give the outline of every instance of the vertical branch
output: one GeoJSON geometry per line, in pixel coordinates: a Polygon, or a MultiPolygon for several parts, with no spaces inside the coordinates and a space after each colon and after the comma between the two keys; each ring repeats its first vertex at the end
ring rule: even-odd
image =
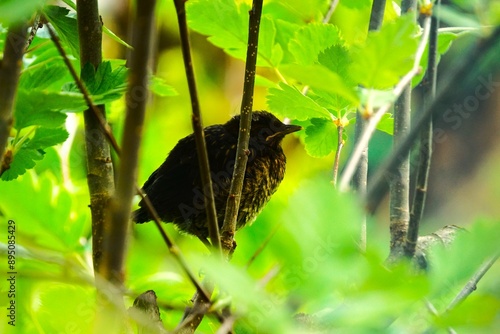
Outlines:
{"type": "Polygon", "coordinates": [[[115,194],[109,207],[109,227],[105,236],[104,249],[101,274],[104,278],[118,285],[123,284],[123,266],[125,258],[129,220],[133,197],[136,193],[136,184],[138,156],[142,134],[142,130],[148,94],[148,76],[147,65],[149,60],[152,41],[152,31],[154,19],[155,0],[146,0],[137,3],[136,15],[133,19],[132,42],[133,50],[131,54],[129,80],[126,98],[126,113],[120,165],[118,175],[115,194]]]}
{"type": "MultiPolygon", "coordinates": [[[[367,187],[368,165],[368,146],[366,146],[361,153],[353,179],[353,186],[361,199],[365,196],[367,187]]],[[[369,31],[375,31],[380,29],[383,21],[386,1],[384,0],[374,0],[373,2],[369,25],[369,31]]],[[[366,130],[366,121],[361,112],[362,111],[357,111],[356,118],[354,142],[355,146],[359,144],[361,136],[366,130]]],[[[363,215],[361,223],[361,228],[360,245],[361,249],[365,249],[367,237],[366,234],[366,215],[363,215]]]]}
{"type": "Polygon", "coordinates": [[[369,31],[374,31],[379,30],[382,25],[386,3],[386,1],[384,0],[374,0],[372,6],[369,24],[369,31]]]}
{"type": "Polygon", "coordinates": [[[258,40],[263,0],[254,0],[249,15],[249,29],[243,95],[242,99],[240,125],[235,165],[229,194],[225,214],[221,240],[225,251],[231,252],[234,248],[234,236],[236,225],[241,194],[248,156],[248,148],[252,115],[253,96],[257,57],[258,51],[258,40]]]}
{"type": "Polygon", "coordinates": [[[210,168],[203,127],[198,97],[196,87],[195,77],[192,62],[185,8],[185,0],[174,0],[177,14],[181,43],[182,52],[184,61],[186,75],[191,99],[192,113],[192,126],[194,132],[203,191],[205,198],[205,208],[207,216],[207,222],[211,243],[220,255],[220,244],[219,227],[217,222],[217,218],[212,181],[210,175],[210,168]]]}
{"type": "Polygon", "coordinates": [[[21,23],[15,23],[11,25],[7,34],[2,60],[0,60],[0,161],[1,163],[0,172],[7,168],[10,163],[5,155],[5,151],[7,146],[8,140],[13,122],[13,113],[18,83],[22,65],[22,59],[28,36],[27,31],[27,25],[25,21],[21,23]]]}
{"type": "MultiPolygon", "coordinates": [[[[457,87],[457,85],[465,84],[464,80],[475,66],[475,64],[479,64],[481,60],[488,56],[492,49],[497,46],[500,40],[500,27],[496,27],[489,35],[480,39],[465,53],[460,56],[460,61],[450,72],[443,76],[443,83],[440,85],[441,89],[436,91],[436,96],[427,108],[425,108],[415,125],[401,143],[385,161],[374,176],[366,196],[365,201],[366,207],[369,212],[374,212],[387,191],[386,176],[388,174],[393,173],[398,164],[399,156],[408,153],[423,127],[433,116],[437,116],[442,111],[438,106],[446,100],[457,87]]],[[[424,25],[424,34],[426,27],[428,18],[425,18],[424,25]]]]}
{"type": "MultiPolygon", "coordinates": [[[[415,253],[419,231],[419,224],[423,214],[427,191],[427,187],[432,151],[433,126],[431,118],[423,128],[420,134],[419,153],[416,181],[407,235],[404,247],[404,252],[407,257],[412,258],[415,253]]],[[[437,0],[434,14],[431,18],[431,26],[430,30],[428,60],[427,72],[423,80],[422,86],[424,97],[424,108],[428,108],[435,97],[436,93],[437,69],[437,48],[439,21],[437,10],[440,5],[440,0],[437,0]]]]}
{"type": "MultiPolygon", "coordinates": [[[[390,246],[390,256],[393,258],[399,258],[403,253],[402,249],[408,228],[409,220],[409,190],[410,180],[409,153],[401,157],[400,163],[395,173],[391,175],[390,186],[390,233],[391,237],[390,246]]],[[[397,146],[408,133],[410,128],[411,108],[411,84],[408,84],[404,89],[401,95],[396,101],[394,111],[394,134],[393,138],[394,146],[397,146]]],[[[401,6],[402,14],[412,12],[416,20],[417,0],[403,0],[401,6]]]]}
{"type": "MultiPolygon", "coordinates": [[[[93,246],[92,244],[94,270],[99,274],[103,251],[103,239],[105,220],[105,210],[114,191],[114,172],[110,152],[110,148],[100,124],[99,119],[90,107],[84,112],[87,171],[87,182],[89,187],[93,246]]],[[[80,49],[80,63],[82,68],[89,62],[96,70],[102,61],[102,23],[99,16],[97,0],[87,0],[85,1],[77,1],[77,19],[80,49]]],[[[98,108],[103,118],[105,117],[105,108],[103,104],[98,108]]]]}

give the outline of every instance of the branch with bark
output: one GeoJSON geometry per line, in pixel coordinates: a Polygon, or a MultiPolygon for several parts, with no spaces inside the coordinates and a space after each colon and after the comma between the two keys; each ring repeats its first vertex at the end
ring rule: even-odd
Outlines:
{"type": "MultiPolygon", "coordinates": [[[[89,189],[92,222],[93,258],[94,269],[97,273],[101,273],[101,262],[103,254],[104,231],[106,219],[105,214],[107,205],[115,190],[114,185],[114,168],[112,162],[109,144],[98,117],[106,118],[104,105],[97,106],[97,116],[89,105],[88,109],[84,111],[85,136],[87,167],[87,181],[89,189]]],[[[80,48],[80,63],[82,70],[86,64],[91,64],[96,71],[102,61],[102,24],[99,13],[97,0],[77,1],[77,20],[80,48]]]]}
{"type": "Polygon", "coordinates": [[[11,25],[6,36],[6,41],[3,54],[3,59],[0,60],[0,164],[0,173],[10,165],[10,158],[6,151],[9,137],[13,122],[13,114],[22,64],[22,60],[27,43],[28,37],[28,27],[26,22],[18,22],[11,25]]]}

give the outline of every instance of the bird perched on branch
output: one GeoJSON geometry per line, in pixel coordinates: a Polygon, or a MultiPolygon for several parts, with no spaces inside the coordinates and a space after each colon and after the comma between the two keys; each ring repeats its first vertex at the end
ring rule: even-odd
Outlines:
{"type": "MultiPolygon", "coordinates": [[[[195,138],[192,134],[179,141],[159,168],[153,172],[143,186],[144,191],[156,209],[160,218],[165,222],[172,222],[182,231],[199,237],[202,241],[207,239],[208,231],[205,207],[205,198],[202,186],[196,150],[195,138]]],[[[281,146],[282,139],[288,134],[300,130],[300,126],[284,124],[273,115],[265,111],[257,111],[252,113],[248,161],[242,191],[237,221],[237,230],[253,220],[277,189],[284,176],[286,163],[286,159],[281,146]]],[[[218,222],[220,229],[223,223],[235,161],[240,119],[239,115],[234,117],[225,124],[209,126],[204,129],[214,193],[218,222]]],[[[140,208],[133,213],[133,219],[137,224],[153,220],[142,200],[139,204],[140,208]]]]}

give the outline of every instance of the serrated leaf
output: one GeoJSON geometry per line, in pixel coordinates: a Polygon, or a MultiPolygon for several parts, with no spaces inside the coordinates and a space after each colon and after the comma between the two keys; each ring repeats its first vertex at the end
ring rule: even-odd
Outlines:
{"type": "Polygon", "coordinates": [[[327,109],[319,105],[309,97],[305,96],[296,89],[286,84],[280,83],[279,88],[270,88],[267,98],[267,103],[270,109],[275,113],[285,117],[289,117],[301,121],[313,118],[322,118],[331,119],[332,115],[327,109]]]}
{"type": "Polygon", "coordinates": [[[178,94],[178,92],[162,78],[156,76],[152,76],[150,79],[149,87],[152,92],[157,95],[162,97],[179,95],[178,94]]]}
{"type": "MultiPolygon", "coordinates": [[[[250,8],[248,4],[244,3],[237,4],[231,0],[195,0],[187,2],[186,8],[188,21],[190,28],[204,35],[207,35],[210,42],[235,58],[244,60],[246,56],[248,37],[248,12],[250,8]]],[[[262,66],[277,66],[281,59],[282,55],[282,51],[280,46],[275,41],[276,30],[273,22],[270,18],[262,15],[259,36],[258,54],[257,65],[262,66]]]]}
{"type": "Polygon", "coordinates": [[[365,44],[353,52],[353,62],[348,70],[355,82],[368,88],[386,89],[394,86],[411,68],[413,64],[414,55],[417,47],[417,39],[415,36],[416,26],[412,14],[408,14],[402,16],[394,22],[384,25],[380,31],[369,33],[365,44]]]}
{"type": "Polygon", "coordinates": [[[65,45],[69,46],[72,54],[75,58],[79,59],[80,55],[79,46],[79,38],[76,17],[72,17],[68,16],[69,10],[65,8],[57,6],[46,6],[43,11],[45,15],[56,31],[58,36],[65,45]]]}
{"type": "Polygon", "coordinates": [[[11,163],[9,168],[2,173],[1,178],[2,180],[7,181],[14,180],[20,175],[24,174],[27,170],[33,168],[35,165],[37,160],[43,159],[44,152],[42,150],[30,149],[25,147],[18,150],[14,155],[11,163]]]}
{"type": "Polygon", "coordinates": [[[333,94],[337,94],[355,104],[358,104],[358,98],[354,89],[346,85],[343,79],[338,74],[333,72],[322,65],[317,64],[313,65],[286,65],[281,68],[283,73],[290,77],[295,79],[305,85],[333,94]]]}
{"type": "Polygon", "coordinates": [[[311,121],[311,125],[306,128],[305,147],[307,153],[313,157],[322,158],[337,149],[338,140],[337,127],[332,120],[313,118],[311,121]]]}
{"type": "Polygon", "coordinates": [[[52,128],[57,128],[62,126],[66,119],[66,115],[61,112],[73,112],[82,111],[86,109],[85,103],[81,94],[69,92],[55,92],[34,90],[28,91],[19,89],[14,112],[14,127],[19,130],[28,126],[37,125],[52,128]]]}
{"type": "Polygon", "coordinates": [[[294,57],[297,64],[302,65],[312,65],[318,61],[318,55],[326,49],[334,45],[342,43],[342,42],[338,28],[332,25],[328,24],[312,23],[302,28],[295,33],[294,37],[290,42],[288,48],[294,57]]]}
{"type": "MultiPolygon", "coordinates": [[[[92,95],[93,102],[96,104],[104,104],[115,100],[121,97],[125,92],[127,88],[127,79],[128,69],[122,64],[112,71],[111,61],[103,61],[96,71],[92,65],[88,63],[84,65],[81,76],[89,93],[92,95]]],[[[79,93],[80,91],[75,83],[69,83],[64,88],[65,91],[79,93]]]]}
{"type": "Polygon", "coordinates": [[[329,47],[324,50],[318,54],[318,62],[322,65],[327,68],[331,71],[336,73],[340,76],[347,81],[350,77],[348,72],[348,68],[351,62],[351,60],[348,49],[344,46],[338,44],[329,47]]]}
{"type": "Polygon", "coordinates": [[[53,129],[41,127],[36,130],[34,137],[26,143],[26,147],[32,149],[43,149],[47,147],[52,146],[59,144],[63,142],[67,139],[69,135],[65,128],[57,128],[53,129]]]}
{"type": "Polygon", "coordinates": [[[51,62],[47,62],[36,66],[29,66],[23,71],[20,77],[19,88],[27,90],[42,90],[54,87],[60,82],[62,82],[64,78],[69,76],[66,65],[61,61],[52,60],[51,62]]]}

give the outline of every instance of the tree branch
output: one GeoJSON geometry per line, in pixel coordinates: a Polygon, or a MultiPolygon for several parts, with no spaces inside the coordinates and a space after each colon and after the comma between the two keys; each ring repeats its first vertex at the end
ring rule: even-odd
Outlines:
{"type": "MultiPolygon", "coordinates": [[[[409,154],[404,155],[406,156],[401,157],[400,164],[395,174],[391,175],[390,186],[390,252],[389,259],[393,260],[401,258],[403,254],[403,246],[408,229],[409,220],[410,214],[409,209],[410,173],[409,154]]],[[[404,88],[402,93],[395,103],[394,114],[394,131],[393,140],[394,146],[397,146],[402,139],[408,134],[410,128],[411,110],[411,88],[410,81],[404,88]]],[[[403,0],[401,6],[402,13],[413,12],[413,20],[416,21],[417,0],[403,0]]]]}
{"type": "MultiPolygon", "coordinates": [[[[432,118],[422,130],[420,136],[418,166],[417,168],[416,181],[407,235],[404,246],[405,257],[412,258],[414,254],[419,232],[419,224],[423,214],[427,191],[427,187],[432,151],[432,118]]],[[[436,93],[437,67],[437,46],[439,22],[437,11],[440,5],[440,0],[437,0],[435,10],[431,19],[431,24],[429,42],[429,50],[427,72],[423,80],[422,86],[424,93],[424,108],[427,108],[435,97],[436,93]]]]}
{"type": "Polygon", "coordinates": [[[344,145],[343,135],[344,127],[339,123],[337,126],[337,142],[338,140],[335,156],[333,170],[333,179],[332,181],[335,188],[337,184],[337,180],[339,165],[341,151],[344,145]]]}
{"type": "Polygon", "coordinates": [[[254,0],[252,7],[249,13],[249,27],[248,40],[243,95],[242,99],[240,125],[237,148],[236,159],[225,214],[221,241],[225,252],[229,253],[234,250],[234,238],[242,188],[249,153],[248,149],[252,116],[252,112],[254,85],[258,50],[258,40],[263,0],[254,0]]]}
{"type": "Polygon", "coordinates": [[[133,24],[132,31],[132,40],[131,44],[133,48],[130,59],[129,82],[126,97],[126,113],[122,143],[122,150],[115,194],[108,209],[109,224],[105,236],[104,242],[101,275],[106,279],[120,286],[123,284],[124,277],[123,268],[125,259],[128,231],[133,198],[136,193],[135,185],[137,178],[137,166],[148,93],[148,72],[147,65],[149,61],[153,35],[152,31],[155,20],[154,13],[156,0],[146,0],[137,3],[136,14],[132,20],[133,24]]]}
{"type": "MultiPolygon", "coordinates": [[[[359,152],[359,157],[352,184],[360,199],[365,196],[367,187],[368,165],[368,144],[359,152]]],[[[369,25],[369,31],[374,31],[379,30],[383,21],[386,0],[374,0],[372,6],[369,25]]],[[[356,147],[361,139],[362,134],[366,131],[367,122],[360,111],[358,110],[356,114],[356,119],[354,139],[353,143],[356,147]]],[[[360,246],[362,250],[366,249],[367,236],[366,235],[366,216],[364,213],[361,219],[361,225],[360,246]]],[[[342,191],[344,187],[341,180],[340,188],[342,191]]]]}
{"type": "MultiPolygon", "coordinates": [[[[341,191],[346,191],[349,183],[360,160],[361,160],[362,154],[375,130],[378,123],[384,114],[389,110],[393,103],[387,103],[380,107],[368,120],[366,128],[359,141],[354,148],[350,158],[347,163],[341,178],[339,186],[341,191]]],[[[425,18],[423,33],[415,57],[414,63],[412,68],[398,83],[395,87],[392,92],[394,96],[399,97],[406,86],[406,85],[410,83],[414,76],[418,74],[420,70],[419,64],[426,46],[428,39],[430,27],[430,21],[425,18]]]]}
{"type": "Polygon", "coordinates": [[[461,54],[460,58],[462,62],[453,68],[452,73],[442,76],[445,78],[443,84],[441,85],[442,89],[438,91],[435,98],[429,106],[422,111],[422,116],[418,119],[415,125],[402,142],[385,161],[374,176],[365,199],[366,207],[369,212],[374,212],[387,191],[386,176],[393,173],[399,162],[399,157],[409,151],[424,125],[434,116],[439,115],[443,109],[437,107],[455,90],[457,84],[463,85],[466,77],[475,64],[479,64],[482,60],[500,39],[500,27],[496,27],[490,35],[480,40],[477,44],[473,46],[465,56],[461,54]]]}
{"type": "Polygon", "coordinates": [[[181,45],[186,75],[191,99],[192,113],[192,125],[195,137],[196,147],[201,179],[205,198],[205,207],[210,240],[216,252],[220,254],[220,243],[219,226],[217,220],[217,215],[211,176],[210,175],[210,168],[204,133],[197,92],[194,72],[192,62],[185,8],[185,0],[174,0],[177,14],[181,45]]]}
{"type": "Polygon", "coordinates": [[[19,22],[11,25],[6,36],[3,58],[0,62],[0,160],[1,164],[0,169],[0,173],[11,164],[5,158],[6,149],[13,122],[13,114],[22,64],[22,60],[28,37],[27,30],[28,27],[26,22],[19,22]]]}
{"type": "MultiPolygon", "coordinates": [[[[141,198],[155,225],[158,229],[162,238],[167,246],[170,253],[178,263],[188,277],[191,282],[195,287],[197,291],[208,299],[210,298],[199,282],[194,274],[189,268],[185,259],[180,250],[172,240],[168,236],[162,226],[161,219],[158,215],[150,200],[144,193],[140,187],[136,184],[135,188],[137,193],[141,198]]],[[[78,76],[75,70],[64,51],[57,37],[50,26],[48,24],[49,34],[52,30],[51,36],[54,42],[65,62],[72,76],[80,91],[83,95],[85,100],[93,111],[97,112],[98,108],[94,105],[88,92],[84,85],[78,76]]],[[[100,113],[98,119],[101,126],[109,142],[112,146],[119,157],[121,156],[121,151],[105,118],[100,113]]]]}
{"type": "Polygon", "coordinates": [[[485,262],[467,283],[464,287],[453,300],[448,306],[446,310],[447,312],[451,310],[459,304],[469,296],[472,292],[476,290],[477,284],[498,259],[500,257],[500,253],[498,253],[492,257],[485,262]]]}
{"type": "MultiPolygon", "coordinates": [[[[114,191],[114,172],[109,145],[101,128],[101,122],[90,106],[84,113],[87,172],[87,181],[89,189],[92,221],[93,258],[94,270],[99,274],[101,270],[100,266],[103,254],[103,249],[105,218],[105,210],[114,191]]],[[[80,48],[80,64],[82,69],[89,62],[96,70],[102,61],[102,23],[100,19],[97,0],[77,1],[77,20],[80,48]]],[[[105,109],[102,105],[97,107],[99,109],[98,114],[105,118],[105,109]]]]}

